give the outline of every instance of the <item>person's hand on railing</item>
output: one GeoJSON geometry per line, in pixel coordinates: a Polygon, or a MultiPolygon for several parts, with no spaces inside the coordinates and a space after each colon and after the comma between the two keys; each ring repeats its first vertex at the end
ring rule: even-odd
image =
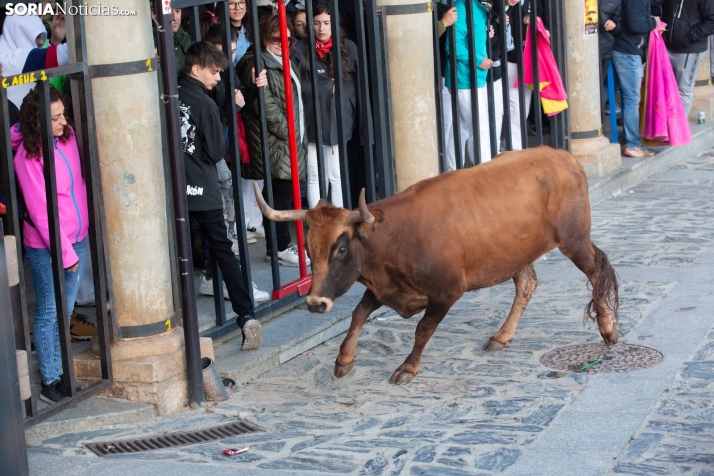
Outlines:
{"type": "Polygon", "coordinates": [[[489,70],[493,65],[493,61],[487,58],[486,57],[478,67],[479,69],[484,70],[489,70]]]}
{"type": "Polygon", "coordinates": [[[267,85],[267,74],[265,69],[262,70],[257,79],[256,80],[255,73],[254,67],[251,71],[251,75],[253,83],[258,87],[266,87],[267,85]]]}
{"type": "Polygon", "coordinates": [[[50,44],[55,45],[59,45],[64,41],[66,34],[66,30],[65,15],[60,13],[53,17],[52,22],[51,31],[50,44]]]}
{"type": "Polygon", "coordinates": [[[448,28],[456,23],[458,17],[457,12],[455,7],[452,8],[445,12],[441,18],[443,25],[448,28]]]}
{"type": "Polygon", "coordinates": [[[495,31],[492,25],[490,25],[489,28],[488,34],[489,38],[494,38],[495,34],[495,31]]]}
{"type": "Polygon", "coordinates": [[[234,96],[236,105],[241,108],[244,107],[245,103],[245,99],[241,92],[237,89],[235,89],[234,96]]]}

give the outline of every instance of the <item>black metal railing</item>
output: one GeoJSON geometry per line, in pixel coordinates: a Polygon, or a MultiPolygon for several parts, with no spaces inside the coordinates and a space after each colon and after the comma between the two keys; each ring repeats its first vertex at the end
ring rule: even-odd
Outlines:
{"type": "Polygon", "coordinates": [[[13,152],[10,140],[10,120],[6,85],[11,85],[14,77],[6,77],[0,92],[0,127],[4,134],[0,142],[0,170],[7,211],[4,223],[5,234],[16,236],[19,282],[19,306],[12,306],[16,348],[27,352],[32,395],[25,403],[25,426],[30,427],[110,387],[112,379],[110,344],[116,334],[110,315],[111,292],[109,266],[106,243],[105,223],[90,76],[90,69],[86,62],[86,47],[83,16],[71,16],[74,33],[74,44],[69,44],[70,58],[75,57],[69,65],[25,74],[17,76],[35,75],[40,104],[42,156],[44,168],[53,281],[62,360],[62,386],[67,398],[41,409],[37,406],[39,384],[34,377],[29,323],[26,298],[27,283],[22,262],[21,219],[19,215],[18,196],[13,165],[13,152]],[[98,382],[78,391],[75,378],[72,339],[70,333],[68,308],[75,303],[67,303],[65,297],[65,285],[57,201],[54,148],[50,115],[50,79],[65,75],[69,81],[75,134],[80,155],[83,176],[87,191],[89,227],[88,241],[93,269],[101,377],[98,382]]]}
{"type": "MultiPolygon", "coordinates": [[[[520,119],[520,141],[523,149],[529,146],[527,119],[530,113],[527,97],[531,97],[532,117],[535,137],[529,145],[541,145],[545,142],[540,88],[525,85],[525,43],[526,31],[529,36],[532,77],[533,85],[540,85],[537,23],[539,18],[546,25],[550,33],[551,49],[564,86],[567,91],[567,68],[563,3],[556,0],[526,0],[504,9],[505,1],[495,0],[500,3],[467,1],[460,1],[466,17],[458,20],[466,23],[466,37],[457,41],[455,26],[447,27],[446,36],[448,65],[443,72],[439,71],[435,76],[436,106],[438,117],[440,171],[451,167],[459,169],[467,165],[477,165],[496,156],[502,150],[509,151],[514,149],[514,119],[520,119]],[[462,148],[459,106],[456,52],[467,48],[470,87],[470,110],[473,129],[472,138],[474,145],[473,156],[468,163],[463,155],[467,149],[462,148]],[[484,28],[494,27],[494,39],[486,39],[487,57],[495,61],[488,73],[485,86],[488,118],[482,118],[483,105],[479,108],[480,101],[476,86],[479,66],[476,59],[474,8],[486,8],[487,24],[484,28]],[[514,43],[518,84],[517,89],[509,88],[508,48],[508,28],[514,43]],[[442,116],[444,108],[440,73],[451,82],[448,95],[451,107],[451,117],[442,116]],[[490,156],[485,158],[479,146],[482,140],[479,124],[487,119],[490,148],[490,156]],[[511,98],[515,95],[518,99],[517,117],[512,117],[510,106],[511,98]],[[494,82],[496,68],[501,75],[501,91],[499,95],[494,82]],[[452,159],[455,163],[447,167],[446,154],[452,154],[452,159]],[[496,111],[500,106],[499,102],[503,104],[503,114],[496,118],[496,111]],[[443,124],[450,121],[452,125],[449,136],[443,124]],[[493,48],[500,50],[497,58],[493,56],[493,48]],[[453,143],[453,150],[447,150],[448,143],[453,143]],[[500,129],[503,137],[497,136],[500,129]],[[506,18],[507,14],[510,18],[510,24],[506,18]]],[[[556,148],[569,149],[568,109],[550,117],[550,131],[549,144],[556,148]]],[[[439,69],[439,39],[434,38],[436,64],[439,69]]],[[[449,9],[455,5],[454,0],[444,0],[443,4],[449,9]]],[[[437,35],[438,14],[434,14],[434,34],[437,35]]]]}

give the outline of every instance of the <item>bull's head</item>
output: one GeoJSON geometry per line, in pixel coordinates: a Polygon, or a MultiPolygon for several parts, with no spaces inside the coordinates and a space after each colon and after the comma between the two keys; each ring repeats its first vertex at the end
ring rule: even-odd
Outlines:
{"type": "Polygon", "coordinates": [[[277,211],[270,208],[264,200],[256,183],[253,182],[257,201],[262,213],[268,218],[275,221],[292,221],[303,220],[307,221],[309,228],[307,247],[312,267],[312,285],[307,300],[308,309],[312,312],[325,313],[331,310],[335,299],[346,293],[354,282],[360,277],[365,261],[365,252],[362,240],[372,231],[375,217],[367,208],[364,188],[360,194],[358,210],[351,211],[329,205],[322,200],[313,210],[299,210],[277,211]]]}

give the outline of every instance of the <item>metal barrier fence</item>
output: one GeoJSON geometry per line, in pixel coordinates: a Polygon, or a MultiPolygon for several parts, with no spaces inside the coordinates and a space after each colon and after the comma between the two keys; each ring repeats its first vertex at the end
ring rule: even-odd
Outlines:
{"type": "Polygon", "coordinates": [[[112,378],[110,342],[118,332],[110,323],[111,286],[106,257],[106,238],[99,163],[95,130],[91,82],[91,69],[86,62],[86,47],[83,16],[75,15],[68,24],[68,38],[70,65],[5,77],[0,88],[0,130],[4,131],[0,143],[0,170],[7,211],[3,228],[6,234],[15,236],[17,249],[19,285],[10,288],[16,348],[27,352],[30,381],[33,389],[32,395],[25,403],[25,426],[30,427],[110,387],[112,378]],[[29,81],[36,81],[40,106],[42,157],[43,161],[55,302],[57,311],[62,363],[62,387],[67,397],[43,409],[38,408],[38,394],[33,369],[32,354],[26,297],[27,283],[23,267],[22,222],[18,206],[18,193],[13,165],[13,153],[10,137],[10,122],[7,87],[29,81]],[[72,304],[66,302],[64,272],[62,258],[61,233],[58,214],[54,147],[50,114],[50,79],[65,75],[69,81],[74,119],[74,129],[80,155],[83,176],[87,190],[89,225],[88,241],[93,265],[93,277],[95,293],[99,352],[101,363],[101,380],[80,391],[76,385],[69,322],[68,306],[72,304]]]}
{"type": "MultiPolygon", "coordinates": [[[[511,94],[517,94],[519,99],[520,139],[523,148],[528,147],[526,120],[529,114],[526,104],[526,87],[524,79],[524,46],[525,40],[524,21],[529,21],[530,25],[535,25],[540,17],[549,28],[552,51],[566,91],[567,87],[564,18],[564,7],[562,2],[555,0],[528,0],[509,7],[513,13],[510,28],[515,50],[518,82],[517,92],[507,86],[509,74],[507,60],[508,45],[505,0],[495,0],[501,3],[493,15],[491,2],[480,3],[487,9],[488,25],[494,26],[500,52],[500,64],[494,63],[487,76],[486,83],[488,111],[490,154],[494,158],[500,151],[501,137],[496,137],[497,129],[495,110],[497,101],[503,101],[503,150],[513,150],[513,140],[510,101],[511,94]],[[502,97],[494,94],[494,68],[500,68],[502,97]],[[539,2],[544,7],[542,12],[538,10],[539,2]]],[[[482,120],[479,113],[479,98],[476,86],[478,66],[476,62],[474,19],[474,1],[466,0],[465,4],[467,33],[467,45],[457,44],[455,27],[448,28],[446,34],[451,59],[455,58],[457,49],[468,48],[472,119],[474,143],[481,143],[479,125],[482,120]]],[[[458,90],[457,61],[452,60],[444,73],[452,82],[450,98],[451,102],[455,163],[457,170],[467,164],[462,156],[459,105],[458,95],[453,92],[458,90]]],[[[568,109],[551,117],[551,145],[556,148],[569,149],[568,109]]],[[[440,170],[446,170],[444,156],[446,152],[445,138],[441,133],[443,125],[442,79],[437,68],[435,79],[435,87],[440,136],[439,141],[440,170]]],[[[536,87],[531,89],[536,145],[544,145],[544,139],[540,88],[536,87]]],[[[533,84],[540,84],[536,28],[529,28],[533,77],[533,84]]],[[[434,39],[435,63],[439,66],[438,13],[434,8],[434,39]]],[[[480,147],[474,147],[474,157],[470,157],[472,165],[478,165],[484,160],[480,147]]],[[[489,38],[486,42],[488,57],[492,59],[493,40],[489,38]]],[[[447,9],[455,5],[453,0],[446,0],[447,9]]]]}

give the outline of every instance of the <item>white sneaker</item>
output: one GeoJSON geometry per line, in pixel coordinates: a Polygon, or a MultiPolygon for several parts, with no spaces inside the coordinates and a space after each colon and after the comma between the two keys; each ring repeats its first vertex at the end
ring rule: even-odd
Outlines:
{"type": "Polygon", "coordinates": [[[265,238],[265,231],[263,226],[262,225],[258,227],[248,227],[247,230],[247,235],[249,239],[254,238],[252,239],[261,238],[265,238]]]}
{"type": "MultiPolygon", "coordinates": [[[[298,250],[296,246],[289,246],[287,249],[281,252],[278,252],[279,264],[289,267],[299,267],[298,250]]],[[[312,265],[310,260],[306,255],[305,257],[307,266],[312,265]]],[[[271,260],[269,255],[266,255],[265,261],[270,262],[271,260]]]]}
{"type": "Polygon", "coordinates": [[[269,293],[258,289],[257,285],[253,282],[252,281],[253,293],[254,299],[256,304],[271,300],[271,297],[269,293]]]}
{"type": "MultiPolygon", "coordinates": [[[[199,294],[210,296],[214,296],[213,285],[213,280],[206,280],[205,275],[201,274],[201,283],[199,289],[199,294]]],[[[223,289],[224,299],[229,299],[229,298],[226,286],[224,281],[223,285],[223,289]]]]}

